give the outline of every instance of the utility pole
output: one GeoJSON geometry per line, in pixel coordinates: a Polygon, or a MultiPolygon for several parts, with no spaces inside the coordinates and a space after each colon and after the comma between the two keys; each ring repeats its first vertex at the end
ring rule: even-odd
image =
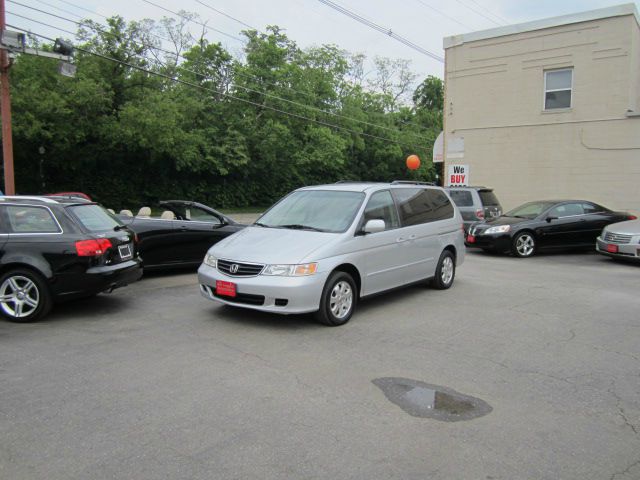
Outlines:
{"type": "MultiPolygon", "coordinates": [[[[7,49],[0,49],[0,101],[1,99],[0,113],[2,124],[2,138],[3,154],[4,176],[4,191],[6,195],[15,195],[14,169],[12,137],[11,103],[9,81],[9,73],[10,63],[7,49]]],[[[6,27],[5,11],[5,0],[0,0],[0,34],[4,35],[6,27]]]]}
{"type": "Polygon", "coordinates": [[[26,47],[25,34],[6,30],[6,17],[5,0],[0,0],[0,114],[2,125],[2,136],[5,195],[15,195],[14,162],[13,155],[12,132],[11,105],[9,82],[10,55],[27,54],[56,59],[60,60],[59,73],[65,76],[74,77],[76,69],[75,65],[71,64],[74,48],[72,44],[60,38],[56,39],[51,52],[26,47]]]}

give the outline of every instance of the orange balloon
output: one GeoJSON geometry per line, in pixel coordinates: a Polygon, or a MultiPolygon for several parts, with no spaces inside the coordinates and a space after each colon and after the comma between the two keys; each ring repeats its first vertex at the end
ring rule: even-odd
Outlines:
{"type": "Polygon", "coordinates": [[[407,168],[411,170],[415,170],[419,168],[420,164],[420,160],[418,156],[414,154],[407,156],[406,162],[407,168]]]}

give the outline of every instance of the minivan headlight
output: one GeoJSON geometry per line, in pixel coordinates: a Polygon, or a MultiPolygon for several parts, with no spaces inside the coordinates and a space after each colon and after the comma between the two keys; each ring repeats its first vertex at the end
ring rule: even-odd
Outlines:
{"type": "Polygon", "coordinates": [[[511,227],[510,225],[500,225],[502,226],[497,226],[491,227],[484,232],[486,234],[490,234],[505,233],[510,231],[511,227]]]}
{"type": "Polygon", "coordinates": [[[317,263],[309,263],[305,264],[292,265],[284,264],[278,264],[268,265],[263,269],[262,275],[277,276],[306,276],[315,274],[317,271],[317,263]]]}
{"type": "Polygon", "coordinates": [[[207,253],[204,258],[204,264],[208,265],[209,266],[215,268],[217,267],[217,258],[211,254],[207,253]]]}

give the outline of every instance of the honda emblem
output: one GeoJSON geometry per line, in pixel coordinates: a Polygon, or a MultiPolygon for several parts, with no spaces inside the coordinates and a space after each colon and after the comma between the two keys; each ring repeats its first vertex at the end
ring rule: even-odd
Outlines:
{"type": "Polygon", "coordinates": [[[237,273],[239,269],[239,265],[237,264],[232,264],[230,267],[230,273],[235,274],[237,273]]]}

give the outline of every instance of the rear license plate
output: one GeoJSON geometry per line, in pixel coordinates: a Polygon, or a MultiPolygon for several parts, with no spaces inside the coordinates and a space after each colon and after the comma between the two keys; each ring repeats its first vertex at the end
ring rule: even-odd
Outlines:
{"type": "Polygon", "coordinates": [[[124,244],[126,245],[120,245],[118,248],[121,259],[128,259],[132,257],[132,250],[130,245],[128,244],[124,244]]]}
{"type": "Polygon", "coordinates": [[[223,296],[236,297],[236,284],[231,282],[216,280],[216,294],[223,296]]]}
{"type": "Polygon", "coordinates": [[[475,243],[475,236],[471,235],[467,235],[467,243],[475,243]]]}

